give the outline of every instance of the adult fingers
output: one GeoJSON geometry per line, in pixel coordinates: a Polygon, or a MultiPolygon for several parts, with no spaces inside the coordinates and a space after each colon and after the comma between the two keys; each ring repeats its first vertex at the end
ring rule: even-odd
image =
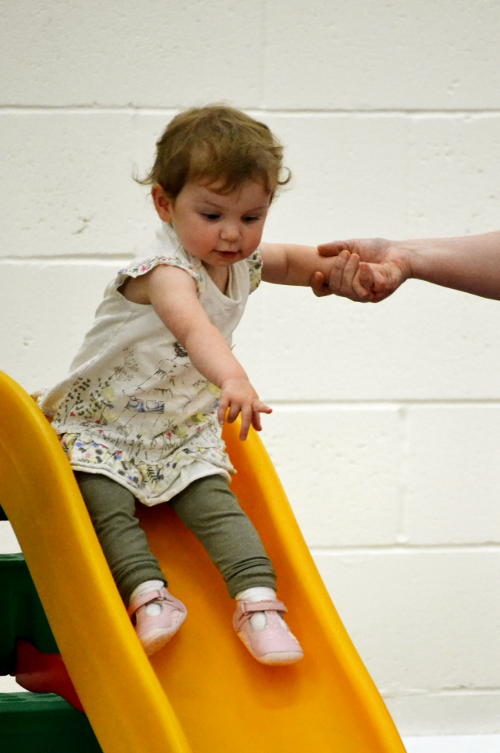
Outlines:
{"type": "Polygon", "coordinates": [[[325,256],[336,256],[340,254],[344,249],[351,250],[351,246],[352,242],[343,240],[341,241],[335,241],[318,245],[317,249],[320,255],[325,256]]]}

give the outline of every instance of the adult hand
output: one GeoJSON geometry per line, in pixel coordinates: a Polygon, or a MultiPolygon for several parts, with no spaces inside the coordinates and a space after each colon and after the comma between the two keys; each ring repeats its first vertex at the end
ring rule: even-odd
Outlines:
{"type": "Polygon", "coordinates": [[[322,272],[315,272],[311,279],[311,286],[317,297],[334,293],[358,302],[378,302],[392,294],[410,275],[408,250],[385,239],[356,239],[336,241],[318,246],[320,255],[334,257],[328,280],[322,272]]]}

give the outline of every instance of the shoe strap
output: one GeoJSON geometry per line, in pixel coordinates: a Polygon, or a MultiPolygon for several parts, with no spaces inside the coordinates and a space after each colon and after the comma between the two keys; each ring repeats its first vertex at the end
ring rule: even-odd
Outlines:
{"type": "Polygon", "coordinates": [[[266,612],[271,611],[283,614],[288,611],[284,603],[277,600],[272,600],[254,601],[238,600],[238,605],[234,620],[236,629],[240,630],[243,624],[248,621],[252,614],[258,612],[266,612]]]}
{"type": "Polygon", "coordinates": [[[134,614],[142,607],[152,603],[155,603],[169,600],[167,591],[164,587],[163,589],[153,589],[137,595],[130,603],[127,610],[129,616],[134,614]]]}

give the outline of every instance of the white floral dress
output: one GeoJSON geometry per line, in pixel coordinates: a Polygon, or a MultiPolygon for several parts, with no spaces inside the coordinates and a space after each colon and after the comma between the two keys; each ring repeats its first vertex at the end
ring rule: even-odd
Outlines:
{"type": "Polygon", "coordinates": [[[229,344],[234,330],[241,318],[249,295],[260,283],[262,260],[258,251],[247,259],[231,266],[226,293],[222,293],[211,279],[202,263],[184,251],[171,227],[164,223],[158,232],[147,257],[122,269],[108,287],[96,312],[94,323],[72,364],[68,377],[41,396],[40,407],[50,417],[74,469],[108,476],[127,488],[147,506],[169,500],[196,479],[213,474],[229,475],[233,470],[225,449],[216,415],[220,390],[194,368],[185,350],[165,326],[151,305],[136,304],[127,300],[118,290],[127,277],[138,277],[160,264],[172,265],[185,270],[195,280],[200,301],[213,324],[217,326],[229,344]]]}

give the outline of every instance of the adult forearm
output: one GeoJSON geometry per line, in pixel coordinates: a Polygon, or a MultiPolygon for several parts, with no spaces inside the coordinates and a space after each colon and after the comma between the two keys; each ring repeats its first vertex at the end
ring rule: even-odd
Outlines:
{"type": "Polygon", "coordinates": [[[401,242],[393,245],[405,250],[409,264],[411,277],[485,297],[500,299],[500,230],[489,233],[464,237],[423,239],[401,242]]]}

